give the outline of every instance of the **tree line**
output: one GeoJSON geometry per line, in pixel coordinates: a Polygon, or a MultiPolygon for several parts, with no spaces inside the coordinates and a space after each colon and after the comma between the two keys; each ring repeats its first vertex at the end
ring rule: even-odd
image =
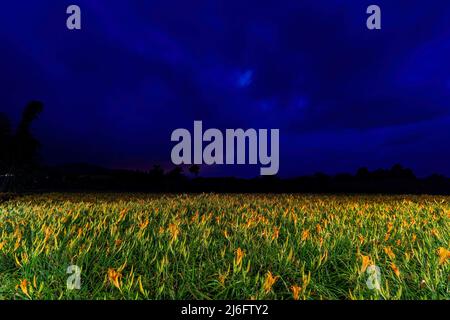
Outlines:
{"type": "Polygon", "coordinates": [[[412,171],[398,164],[389,169],[380,169],[372,171],[362,167],[354,174],[347,173],[332,175],[317,173],[313,175],[284,179],[274,176],[265,176],[252,179],[244,179],[231,177],[213,178],[201,177],[201,167],[197,165],[186,167],[177,166],[169,170],[165,170],[159,165],[154,165],[150,170],[144,171],[109,169],[88,164],[69,164],[57,166],[47,166],[39,161],[40,142],[32,135],[31,126],[43,110],[43,104],[34,100],[25,106],[20,121],[15,129],[6,115],[0,112],[0,192],[44,191],[117,191],[168,192],[276,192],[331,193],[377,193],[450,194],[450,179],[438,174],[425,178],[417,178],[412,171]]]}

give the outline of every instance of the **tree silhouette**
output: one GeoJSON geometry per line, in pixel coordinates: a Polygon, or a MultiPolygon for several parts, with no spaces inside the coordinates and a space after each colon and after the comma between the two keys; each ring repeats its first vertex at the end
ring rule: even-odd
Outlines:
{"type": "Polygon", "coordinates": [[[356,174],[356,177],[360,180],[365,180],[369,179],[370,175],[371,175],[369,171],[366,167],[359,168],[356,174]]]}
{"type": "Polygon", "coordinates": [[[159,165],[154,165],[152,169],[149,172],[150,177],[155,180],[162,180],[164,177],[164,169],[159,165]]]}
{"type": "Polygon", "coordinates": [[[195,164],[193,165],[189,168],[189,172],[197,177],[198,177],[198,176],[200,172],[200,166],[195,164]]]}
{"type": "Polygon", "coordinates": [[[25,108],[16,133],[13,140],[14,151],[14,166],[19,169],[23,169],[33,167],[36,163],[37,152],[41,144],[35,139],[31,133],[31,124],[39,115],[43,110],[43,103],[36,101],[31,101],[25,108]]]}
{"type": "Polygon", "coordinates": [[[22,184],[31,177],[31,173],[37,165],[37,153],[40,146],[38,140],[34,138],[31,132],[31,126],[34,120],[38,118],[39,114],[43,111],[43,104],[37,101],[33,101],[26,105],[17,129],[13,135],[10,123],[6,115],[0,113],[0,172],[4,181],[0,181],[0,189],[3,191],[14,191],[17,187],[17,183],[22,184]]]}
{"type": "Polygon", "coordinates": [[[183,176],[183,168],[181,166],[177,166],[171,170],[167,173],[167,177],[169,177],[171,179],[181,179],[183,176]]]}
{"type": "Polygon", "coordinates": [[[396,164],[391,168],[390,173],[390,174],[392,178],[401,179],[414,179],[416,178],[414,174],[411,169],[402,168],[404,167],[400,164],[396,164]]]}
{"type": "Polygon", "coordinates": [[[11,126],[10,122],[8,118],[4,113],[0,113],[0,174],[5,172],[9,169],[7,169],[10,164],[11,146],[11,126]]]}

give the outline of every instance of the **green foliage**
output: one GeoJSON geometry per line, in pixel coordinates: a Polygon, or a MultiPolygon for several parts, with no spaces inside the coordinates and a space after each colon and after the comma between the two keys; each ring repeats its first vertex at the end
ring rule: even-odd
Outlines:
{"type": "Polygon", "coordinates": [[[207,195],[49,194],[18,197],[0,204],[0,299],[294,299],[449,299],[449,265],[448,260],[450,209],[447,197],[418,196],[335,196],[313,195],[207,195]],[[68,290],[66,270],[71,264],[81,267],[81,290],[68,290]],[[369,276],[365,270],[370,263],[379,266],[381,273],[380,290],[372,290],[365,284],[369,276]]]}

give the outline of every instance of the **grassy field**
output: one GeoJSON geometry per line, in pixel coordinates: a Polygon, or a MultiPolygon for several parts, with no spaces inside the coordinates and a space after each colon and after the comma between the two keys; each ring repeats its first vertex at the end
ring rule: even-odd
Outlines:
{"type": "Polygon", "coordinates": [[[0,203],[0,299],[449,299],[450,266],[449,257],[450,198],[429,196],[346,196],[306,195],[202,195],[48,194],[21,197],[0,203]],[[81,281],[80,289],[68,290],[67,282],[74,286],[78,274],[81,281]]]}

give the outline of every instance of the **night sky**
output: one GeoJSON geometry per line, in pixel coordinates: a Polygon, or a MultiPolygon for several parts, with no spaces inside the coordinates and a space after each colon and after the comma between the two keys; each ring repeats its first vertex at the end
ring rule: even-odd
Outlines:
{"type": "MultiPolygon", "coordinates": [[[[280,176],[309,174],[319,171],[328,173],[353,172],[362,166],[374,169],[400,163],[411,168],[420,176],[437,172],[450,176],[450,1],[379,0],[243,1],[170,1],[53,0],[17,1],[3,2],[0,11],[0,109],[17,122],[23,107],[29,100],[41,100],[46,109],[34,126],[34,132],[42,144],[41,156],[46,163],[88,162],[115,168],[147,169],[157,163],[170,167],[171,132],[179,127],[192,130],[193,120],[202,120],[204,128],[280,128],[280,176]],[[71,4],[80,5],[82,12],[82,31],[69,31],[66,27],[66,7],[71,4]],[[369,31],[366,27],[366,8],[377,3],[382,9],[382,30],[369,31]]],[[[228,168],[224,166],[202,168],[204,175],[226,175],[255,176],[260,173],[258,165],[228,168]]]]}

